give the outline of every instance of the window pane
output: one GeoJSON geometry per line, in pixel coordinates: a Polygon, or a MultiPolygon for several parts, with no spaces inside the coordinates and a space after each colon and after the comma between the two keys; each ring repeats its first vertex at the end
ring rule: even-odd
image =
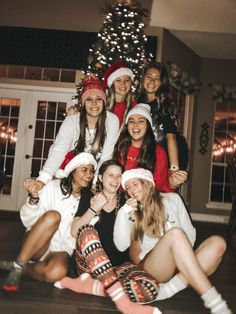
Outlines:
{"type": "Polygon", "coordinates": [[[212,184],[211,193],[211,201],[216,202],[222,202],[223,192],[222,185],[216,184],[212,184]]]}
{"type": "Polygon", "coordinates": [[[5,182],[1,191],[2,194],[11,194],[12,179],[14,163],[16,142],[17,140],[18,114],[19,116],[20,99],[10,98],[0,98],[0,150],[1,162],[0,166],[2,171],[4,171],[7,177],[5,182]]]}
{"type": "Polygon", "coordinates": [[[224,101],[216,103],[216,108],[214,126],[214,138],[212,160],[212,170],[211,193],[211,201],[218,202],[229,203],[232,201],[229,178],[227,168],[227,161],[235,157],[236,151],[236,100],[224,100],[224,101]]]}

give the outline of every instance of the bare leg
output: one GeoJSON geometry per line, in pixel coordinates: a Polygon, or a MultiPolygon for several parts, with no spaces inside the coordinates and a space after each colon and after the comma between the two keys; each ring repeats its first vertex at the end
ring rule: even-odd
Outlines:
{"type": "MultiPolygon", "coordinates": [[[[144,263],[144,268],[154,276],[154,277],[161,282],[168,280],[173,273],[173,270],[176,265],[179,271],[192,287],[200,294],[201,298],[204,302],[204,305],[210,310],[212,314],[232,314],[232,312],[225,301],[216,289],[212,286],[194,253],[185,233],[181,229],[173,228],[166,233],[147,257],[144,263]]],[[[213,271],[220,262],[220,258],[219,257],[214,265],[208,261],[205,264],[206,269],[210,265],[209,271],[213,271]]],[[[204,249],[204,245],[198,250],[198,253],[204,249]]],[[[210,246],[210,242],[214,240],[212,239],[207,242],[210,246]]],[[[202,251],[201,258],[205,255],[202,251]]]]}
{"type": "Polygon", "coordinates": [[[32,228],[26,236],[22,247],[18,255],[18,258],[23,261],[26,261],[32,258],[40,258],[47,250],[51,239],[58,228],[61,219],[60,214],[56,211],[47,211],[33,226],[32,228]]]}
{"type": "Polygon", "coordinates": [[[67,275],[69,268],[69,257],[68,253],[64,252],[53,252],[48,254],[44,260],[44,261],[37,262],[32,264],[27,264],[25,271],[25,274],[37,280],[41,281],[54,282],[61,279],[62,278],[67,275]]]}
{"type": "Polygon", "coordinates": [[[177,228],[173,228],[166,233],[150,253],[147,257],[144,263],[144,268],[151,274],[160,282],[165,282],[169,280],[173,275],[177,267],[180,272],[187,280],[192,287],[201,295],[208,291],[212,286],[200,265],[185,234],[181,229],[177,228]]]}
{"type": "MultiPolygon", "coordinates": [[[[195,252],[196,257],[207,276],[211,275],[215,271],[219,265],[222,259],[224,253],[226,249],[226,244],[225,240],[221,237],[217,236],[212,236],[204,241],[197,249],[195,252]]],[[[180,273],[177,274],[167,282],[159,285],[160,289],[156,300],[162,300],[171,297],[178,292],[186,288],[189,283],[185,277],[180,273]]]]}
{"type": "Polygon", "coordinates": [[[25,269],[29,259],[34,258],[38,259],[43,256],[46,252],[49,246],[51,238],[52,238],[60,223],[61,217],[59,213],[55,211],[48,211],[36,222],[32,228],[26,235],[21,249],[17,258],[13,263],[13,267],[8,276],[2,288],[7,291],[17,291],[19,287],[20,280],[23,270],[25,269]]]}
{"type": "Polygon", "coordinates": [[[198,260],[201,266],[205,272],[208,276],[214,273],[218,267],[222,260],[224,254],[226,250],[226,243],[224,239],[221,237],[216,235],[210,237],[200,244],[200,246],[196,249],[195,253],[198,260]]]}

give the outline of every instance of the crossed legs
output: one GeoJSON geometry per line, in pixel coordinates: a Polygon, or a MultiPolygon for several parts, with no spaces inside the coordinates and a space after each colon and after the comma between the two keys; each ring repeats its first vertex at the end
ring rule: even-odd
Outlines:
{"type": "Polygon", "coordinates": [[[177,277],[186,285],[191,285],[204,301],[205,306],[211,310],[211,313],[231,313],[226,303],[212,285],[207,276],[214,272],[218,266],[226,249],[225,241],[220,237],[214,236],[206,240],[197,248],[196,252],[193,251],[190,243],[184,231],[178,228],[172,228],[163,236],[151,252],[149,253],[144,262],[144,269],[160,282],[167,282],[166,285],[177,277]],[[177,267],[179,273],[173,277],[177,267]]]}

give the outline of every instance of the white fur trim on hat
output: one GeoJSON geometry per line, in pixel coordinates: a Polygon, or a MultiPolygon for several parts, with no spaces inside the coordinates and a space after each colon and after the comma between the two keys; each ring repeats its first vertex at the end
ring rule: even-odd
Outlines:
{"type": "Polygon", "coordinates": [[[127,124],[129,119],[131,115],[138,114],[144,116],[149,122],[152,128],[152,123],[151,110],[149,105],[144,103],[139,103],[131,109],[128,113],[126,117],[126,119],[125,123],[127,124]]]}
{"type": "Polygon", "coordinates": [[[127,75],[128,76],[131,78],[131,81],[135,80],[134,79],[134,75],[132,71],[128,68],[124,67],[122,67],[116,70],[108,77],[107,82],[107,86],[110,88],[113,83],[118,77],[127,75]]]}
{"type": "Polygon", "coordinates": [[[141,168],[135,168],[137,169],[133,169],[125,171],[122,175],[122,178],[121,183],[124,190],[126,189],[125,185],[128,180],[133,179],[142,179],[146,180],[150,182],[155,186],[154,180],[151,171],[141,168]]]}
{"type": "Polygon", "coordinates": [[[63,169],[58,169],[55,175],[55,177],[60,178],[64,178],[68,176],[71,172],[77,168],[82,165],[86,165],[91,164],[94,166],[94,170],[96,169],[97,165],[97,163],[92,154],[84,152],[77,154],[73,159],[72,158],[69,162],[65,167],[63,171],[63,169]]]}

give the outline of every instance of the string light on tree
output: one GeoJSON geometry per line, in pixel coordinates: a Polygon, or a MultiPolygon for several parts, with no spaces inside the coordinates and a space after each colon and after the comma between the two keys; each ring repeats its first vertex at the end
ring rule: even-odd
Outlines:
{"type": "Polygon", "coordinates": [[[142,8],[140,3],[134,0],[117,0],[109,4],[107,4],[104,10],[104,17],[102,29],[99,31],[97,40],[93,46],[89,51],[88,66],[85,70],[86,73],[92,73],[97,74],[101,79],[105,71],[113,62],[119,58],[127,66],[133,71],[137,81],[140,77],[141,71],[145,63],[150,61],[154,57],[149,53],[147,53],[146,48],[147,38],[144,32],[145,25],[143,22],[143,18],[148,16],[148,13],[146,9],[142,8]]]}

